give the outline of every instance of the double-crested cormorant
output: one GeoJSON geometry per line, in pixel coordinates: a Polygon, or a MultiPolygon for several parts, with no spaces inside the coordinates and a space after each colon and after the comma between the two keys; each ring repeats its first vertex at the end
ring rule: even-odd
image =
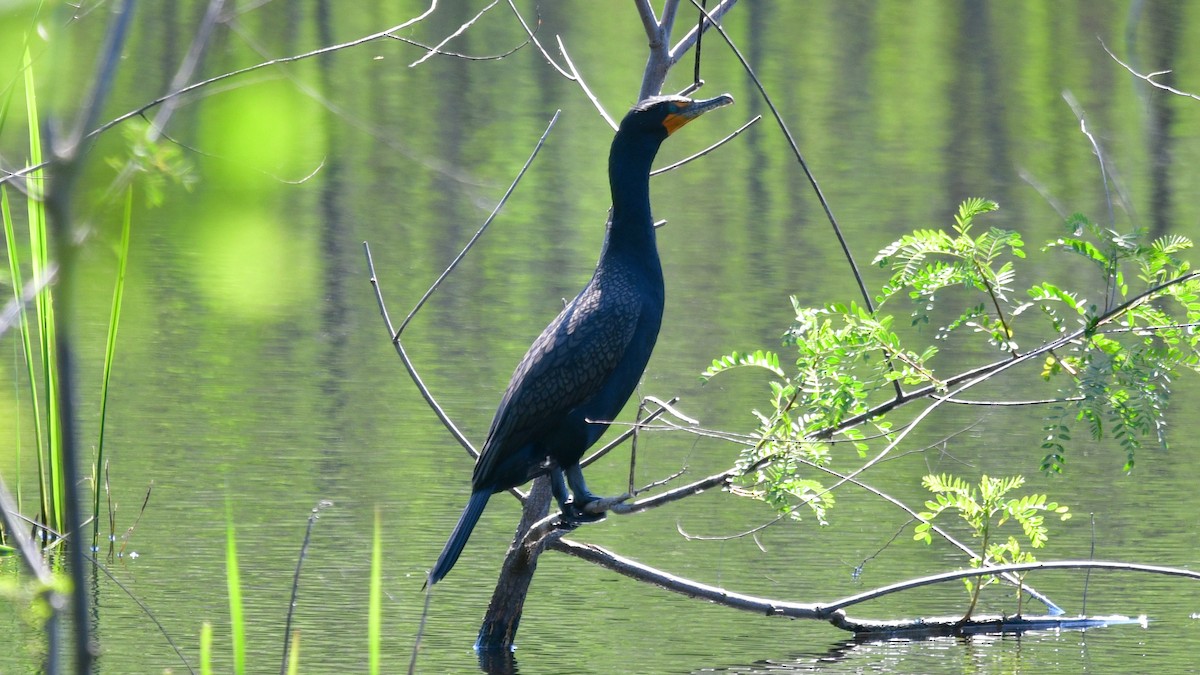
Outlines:
{"type": "Polygon", "coordinates": [[[683,125],[710,110],[733,103],[729,95],[695,101],[681,96],[651,97],[639,103],[624,117],[612,143],[609,159],[609,178],[613,207],[599,261],[590,282],[541,333],[520,362],[499,405],[473,473],[471,497],[427,580],[431,584],[440,581],[453,567],[492,494],[518,486],[548,471],[554,496],[565,517],[574,523],[592,519],[581,507],[598,498],[587,489],[579,463],[583,454],[602,434],[630,397],[644,371],[659,332],[664,304],[664,288],[649,199],[649,171],[662,141],[683,125]]]}

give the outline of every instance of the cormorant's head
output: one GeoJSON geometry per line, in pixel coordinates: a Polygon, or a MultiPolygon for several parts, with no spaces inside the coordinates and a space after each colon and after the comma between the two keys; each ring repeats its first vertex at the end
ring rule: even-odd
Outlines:
{"type": "Polygon", "coordinates": [[[692,120],[710,110],[732,104],[735,100],[728,94],[723,94],[714,98],[697,100],[675,95],[650,97],[638,103],[623,119],[620,126],[620,131],[645,131],[661,138],[665,138],[692,120]]]}

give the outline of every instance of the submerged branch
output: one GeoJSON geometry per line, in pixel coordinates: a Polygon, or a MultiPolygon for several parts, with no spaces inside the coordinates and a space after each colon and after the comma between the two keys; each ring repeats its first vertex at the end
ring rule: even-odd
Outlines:
{"type": "Polygon", "coordinates": [[[565,538],[549,543],[547,547],[588,561],[641,582],[650,583],[666,590],[728,607],[770,616],[827,621],[836,627],[856,633],[877,633],[920,632],[933,634],[975,632],[995,632],[1036,629],[1092,627],[1111,623],[1136,621],[1122,616],[1096,617],[1044,617],[1021,619],[983,616],[964,622],[960,616],[952,619],[920,618],[889,621],[851,619],[843,613],[846,608],[896,592],[972,576],[1054,569],[1103,569],[1180,576],[1200,580],[1200,572],[1177,568],[1107,561],[1055,561],[998,566],[980,569],[961,570],[923,577],[882,587],[827,603],[801,603],[737,593],[720,587],[699,583],[635,561],[593,544],[581,544],[565,538]]]}
{"type": "Polygon", "coordinates": [[[1075,560],[1065,560],[1001,565],[952,571],[900,582],[843,598],[832,602],[819,605],[821,613],[827,614],[891,594],[934,584],[966,578],[1005,573],[1022,573],[1038,570],[1065,569],[1107,569],[1130,572],[1138,572],[1172,576],[1177,576],[1200,580],[1200,572],[1180,568],[1113,561],[1075,560]]]}

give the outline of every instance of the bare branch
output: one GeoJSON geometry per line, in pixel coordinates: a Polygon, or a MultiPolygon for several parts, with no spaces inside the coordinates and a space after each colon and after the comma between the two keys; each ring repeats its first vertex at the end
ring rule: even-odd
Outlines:
{"type": "Polygon", "coordinates": [[[659,27],[660,34],[665,42],[670,36],[672,32],[680,0],[665,0],[661,19],[657,22],[659,27]]]}
{"type": "Polygon", "coordinates": [[[748,530],[730,535],[693,535],[685,531],[679,522],[676,523],[676,528],[678,533],[687,540],[706,541],[726,541],[743,538],[753,535],[766,529],[780,522],[785,518],[785,514],[780,514],[771,520],[748,530]]]}
{"type": "MultiPolygon", "coordinates": [[[[698,31],[694,27],[670,49],[670,62],[672,66],[696,43],[699,35],[698,31]]],[[[706,31],[718,21],[736,4],[737,0],[723,0],[720,4],[707,13],[702,30],[706,31]]]]}
{"type": "Polygon", "coordinates": [[[675,169],[683,165],[706,155],[725,144],[762,119],[762,115],[758,115],[742,126],[719,141],[700,151],[692,155],[670,165],[652,171],[649,176],[655,176],[675,169]]]}
{"type": "Polygon", "coordinates": [[[613,506],[610,510],[614,513],[623,515],[635,513],[655,508],[674,501],[718,487],[724,487],[741,474],[741,470],[733,468],[720,473],[711,475],[696,481],[656,495],[631,503],[621,503],[613,506]]]}
{"type": "MultiPolygon", "coordinates": [[[[842,611],[847,607],[899,591],[961,578],[1009,572],[1056,569],[1087,569],[1098,568],[1169,575],[1200,579],[1200,572],[1176,568],[1104,561],[1056,561],[954,571],[890,585],[827,603],[798,603],[737,593],[718,587],[700,583],[648,566],[593,544],[581,544],[565,538],[549,543],[547,547],[588,561],[629,577],[690,597],[703,599],[724,606],[766,615],[798,619],[824,620],[839,628],[853,631],[885,628],[890,630],[919,629],[928,619],[890,622],[869,622],[847,618],[842,611]]],[[[1049,620],[1060,625],[1085,622],[1089,625],[1096,625],[1096,621],[1119,621],[1125,617],[1097,617],[1090,621],[1084,617],[1068,618],[1057,617],[1049,620]]],[[[980,617],[964,624],[959,616],[956,620],[958,629],[980,626],[996,621],[995,617],[980,617]]]]}
{"type": "MultiPolygon", "coordinates": [[[[170,83],[169,90],[177,90],[185,86],[200,66],[211,36],[226,0],[211,0],[202,19],[187,53],[179,68],[170,83]]],[[[171,116],[182,99],[172,98],[161,106],[150,125],[147,136],[150,141],[154,141],[164,131],[171,116]]]]}
{"type": "Polygon", "coordinates": [[[493,0],[493,2],[485,7],[476,15],[471,19],[463,24],[455,31],[440,42],[419,59],[409,65],[410,68],[416,67],[436,54],[440,54],[442,47],[464,32],[486,13],[498,4],[499,0],[493,0]]]}
{"type": "MultiPolygon", "coordinates": [[[[874,302],[848,243],[836,218],[815,177],[803,157],[794,138],[761,81],[738,48],[719,23],[714,20],[712,15],[694,0],[690,0],[694,7],[701,12],[718,32],[737,58],[758,89],[764,101],[771,111],[809,182],[833,230],[857,284],[865,307],[870,311],[874,311],[874,302]]],[[[892,383],[897,398],[901,398],[903,394],[900,378],[895,378],[892,383]]]]}
{"type": "MultiPolygon", "coordinates": [[[[628,429],[591,455],[581,461],[581,467],[585,468],[610,452],[626,440],[632,437],[636,431],[636,427],[628,429]]],[[[640,426],[644,428],[652,421],[656,419],[668,411],[667,407],[661,406],[656,410],[651,412],[645,419],[640,422],[640,426]]],[[[674,404],[679,400],[678,397],[674,397],[667,403],[674,404]]]]}
{"type": "Polygon", "coordinates": [[[529,157],[511,184],[486,220],[460,252],[416,304],[393,335],[393,340],[398,342],[401,334],[429,298],[446,278],[457,266],[471,249],[493,221],[509,198],[536,157],[560,115],[562,110],[557,110],[535,146],[529,157]]]}
{"type": "Polygon", "coordinates": [[[548,545],[549,548],[583,559],[639,581],[646,582],[689,597],[702,599],[725,606],[768,615],[800,619],[823,619],[816,603],[795,603],[747,595],[728,591],[722,588],[701,583],[660,570],[619,555],[594,544],[582,544],[566,539],[560,539],[548,545]]]}
{"type": "Polygon", "coordinates": [[[995,407],[1005,407],[1028,406],[1043,405],[1060,403],[1083,400],[1084,396],[1031,400],[1020,400],[1008,401],[1002,400],[980,401],[967,400],[950,397],[942,397],[935,395],[931,395],[932,398],[945,400],[946,402],[961,405],[995,407]]]}
{"type": "Polygon", "coordinates": [[[531,30],[524,18],[519,11],[512,0],[507,0],[510,7],[525,31],[528,37],[542,54],[549,64],[559,72],[564,77],[570,80],[574,80],[573,76],[560,66],[557,63],[536,37],[535,31],[531,30]]]}
{"type": "Polygon", "coordinates": [[[568,54],[560,36],[556,36],[559,50],[563,56],[571,74],[571,79],[579,84],[585,94],[599,112],[603,118],[614,131],[618,130],[618,125],[606,111],[598,99],[588,87],[568,54]]]}
{"type": "Polygon", "coordinates": [[[368,243],[364,241],[363,246],[366,257],[369,275],[369,281],[374,289],[381,314],[393,344],[410,377],[429,406],[459,444],[466,449],[472,458],[478,458],[478,453],[470,442],[453,422],[433,396],[428,388],[421,379],[408,355],[397,337],[383,299],[382,292],[378,282],[371,254],[368,243]]]}
{"type": "Polygon", "coordinates": [[[1074,560],[1065,560],[1001,565],[952,571],[895,583],[819,605],[819,612],[824,615],[897,592],[909,590],[929,585],[966,578],[1005,573],[1019,573],[1040,570],[1065,569],[1108,569],[1176,576],[1200,580],[1200,572],[1179,568],[1112,561],[1074,560]]]}
{"type": "Polygon", "coordinates": [[[1107,46],[1102,39],[1097,37],[1103,48],[1109,56],[1134,76],[1147,82],[1151,85],[1157,88],[1179,96],[1200,100],[1200,96],[1165,85],[1153,79],[1158,76],[1167,74],[1171,72],[1170,70],[1158,71],[1146,74],[1141,74],[1125,62],[1116,56],[1107,46]]]}
{"type": "Polygon", "coordinates": [[[388,35],[392,39],[440,55],[471,61],[490,61],[501,60],[515,53],[529,44],[533,41],[529,38],[505,52],[491,55],[473,55],[436,48],[406,37],[395,35],[388,35]]]}
{"type": "Polygon", "coordinates": [[[652,45],[657,38],[659,30],[659,23],[649,0],[633,0],[642,22],[648,40],[652,45]]]}

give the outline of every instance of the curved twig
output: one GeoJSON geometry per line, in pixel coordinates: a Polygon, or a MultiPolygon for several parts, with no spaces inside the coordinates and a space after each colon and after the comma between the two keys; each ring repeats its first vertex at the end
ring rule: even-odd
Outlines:
{"type": "Polygon", "coordinates": [[[499,0],[493,0],[493,2],[485,7],[472,18],[463,24],[455,31],[441,41],[415,62],[408,64],[410,68],[415,67],[437,54],[441,54],[441,48],[460,35],[464,32],[480,18],[498,4],[499,0]]]}
{"type": "Polygon", "coordinates": [[[1179,96],[1200,100],[1200,96],[1189,92],[1183,91],[1161,83],[1153,79],[1158,76],[1167,74],[1171,72],[1170,70],[1159,71],[1146,74],[1139,73],[1132,67],[1116,56],[1107,46],[1102,38],[1097,37],[1106,53],[1115,61],[1136,77],[1145,81],[1151,85],[1157,88],[1179,96]]]}
{"type": "Polygon", "coordinates": [[[421,379],[397,335],[394,329],[382,295],[368,243],[364,241],[363,246],[369,273],[369,280],[374,290],[383,320],[397,352],[410,377],[431,409],[455,439],[469,454],[473,458],[478,458],[479,453],[465,436],[458,428],[433,396],[431,392],[421,379]]]}
{"type": "Polygon", "coordinates": [[[571,75],[570,79],[577,83],[608,125],[615,131],[618,129],[618,125],[607,112],[599,100],[586,84],[570,57],[560,36],[556,36],[558,47],[570,71],[571,75]]]}
{"type": "Polygon", "coordinates": [[[762,119],[762,115],[758,115],[722,139],[702,150],[694,154],[667,166],[649,172],[651,177],[668,172],[708,154],[731,140],[762,119]]]}
{"type": "MultiPolygon", "coordinates": [[[[843,613],[845,608],[892,593],[962,578],[1010,572],[1056,569],[1108,569],[1169,575],[1200,579],[1200,572],[1178,568],[1105,561],[1053,561],[953,571],[889,585],[826,603],[800,603],[743,594],[680,577],[622,556],[594,544],[583,544],[564,538],[548,543],[547,547],[588,561],[610,570],[688,597],[703,599],[724,606],[765,615],[799,619],[825,620],[844,630],[856,630],[852,626],[868,623],[847,619],[843,613]]],[[[917,619],[910,621],[888,622],[890,629],[918,628],[927,624],[929,619],[917,619]]],[[[955,621],[960,627],[983,626],[995,619],[987,617],[979,617],[963,625],[959,617],[955,621]]],[[[1079,620],[1056,618],[1058,622],[1079,620]]],[[[874,628],[883,622],[870,622],[874,628]]]]}
{"type": "Polygon", "coordinates": [[[401,324],[399,328],[393,333],[393,340],[398,342],[403,331],[428,299],[438,288],[448,275],[452,272],[471,249],[493,221],[507,201],[543,146],[547,137],[559,118],[562,110],[557,110],[550,121],[525,163],[498,203],[485,221],[460,252],[420,299],[401,324]]]}

